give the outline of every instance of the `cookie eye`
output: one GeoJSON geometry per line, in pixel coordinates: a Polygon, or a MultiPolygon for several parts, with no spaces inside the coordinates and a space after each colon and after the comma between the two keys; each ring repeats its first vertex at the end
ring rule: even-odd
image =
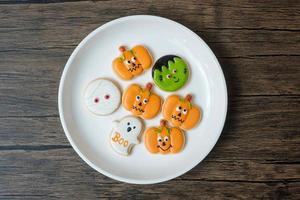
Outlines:
{"type": "Polygon", "coordinates": [[[162,81],[163,80],[163,76],[161,75],[159,75],[159,80],[162,81]]]}
{"type": "Polygon", "coordinates": [[[137,127],[133,126],[133,130],[134,129],[137,127]]]}
{"type": "Polygon", "coordinates": [[[109,96],[108,94],[104,96],[104,100],[105,98],[106,100],[110,98],[110,94],[109,96]]]}
{"type": "Polygon", "coordinates": [[[143,102],[145,104],[149,103],[148,102],[148,99],[144,99],[143,102]]]}
{"type": "Polygon", "coordinates": [[[158,142],[162,142],[162,138],[160,137],[158,137],[157,140],[158,142]]]}
{"type": "Polygon", "coordinates": [[[138,95],[136,97],[137,102],[138,101],[142,98],[138,95]]]}
{"type": "Polygon", "coordinates": [[[187,113],[187,109],[183,109],[183,114],[186,115],[187,113]]]}
{"type": "Polygon", "coordinates": [[[168,136],[165,136],[164,139],[165,142],[168,142],[169,138],[168,136]]]}
{"type": "Polygon", "coordinates": [[[127,124],[129,127],[130,123],[130,122],[128,122],[127,124]]]}
{"type": "Polygon", "coordinates": [[[134,64],[136,62],[136,58],[134,57],[133,56],[131,60],[134,64]]]}
{"type": "Polygon", "coordinates": [[[181,106],[177,106],[176,109],[176,111],[181,111],[182,107],[181,106]]]}
{"type": "Polygon", "coordinates": [[[184,74],[188,73],[187,72],[187,68],[184,68],[184,74]]]}
{"type": "Polygon", "coordinates": [[[94,100],[95,103],[98,103],[99,102],[99,98],[97,96],[94,100]]]}
{"type": "Polygon", "coordinates": [[[130,65],[131,61],[130,63],[130,60],[126,60],[123,62],[127,65],[130,65]]]}
{"type": "Polygon", "coordinates": [[[167,77],[165,78],[170,79],[171,78],[171,74],[169,74],[165,76],[167,77]]]}
{"type": "Polygon", "coordinates": [[[173,73],[174,75],[177,71],[175,68],[173,71],[173,73]]]}

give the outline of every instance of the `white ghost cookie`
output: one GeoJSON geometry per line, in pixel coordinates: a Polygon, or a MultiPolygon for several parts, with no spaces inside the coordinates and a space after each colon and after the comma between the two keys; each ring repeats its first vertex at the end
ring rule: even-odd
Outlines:
{"type": "Polygon", "coordinates": [[[139,143],[138,137],[142,131],[143,126],[141,122],[137,117],[131,116],[127,116],[122,119],[122,120],[113,122],[113,128],[112,132],[110,136],[110,142],[113,149],[118,153],[122,155],[129,155],[134,145],[139,143]]]}
{"type": "Polygon", "coordinates": [[[100,78],[99,78],[90,82],[86,88],[84,94],[84,99],[86,106],[88,110],[95,114],[102,115],[106,115],[110,114],[116,110],[119,107],[121,99],[121,93],[118,87],[111,81],[106,79],[100,78]]]}

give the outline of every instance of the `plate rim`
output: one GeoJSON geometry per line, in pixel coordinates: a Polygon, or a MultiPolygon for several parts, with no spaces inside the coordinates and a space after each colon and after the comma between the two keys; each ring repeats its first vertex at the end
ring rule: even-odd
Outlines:
{"type": "Polygon", "coordinates": [[[227,87],[225,77],[222,69],[218,60],[213,52],[203,39],[190,29],[183,25],[177,22],[167,18],[153,15],[131,15],[129,16],[121,17],[107,22],[95,29],[91,32],[78,44],[69,57],[67,62],[64,67],[59,84],[58,93],[58,105],[59,117],[65,134],[68,140],[72,147],[75,151],[90,167],[106,176],[118,181],[134,184],[152,184],[164,182],[173,179],[182,175],[186,173],[191,170],[205,159],[214,147],[218,141],[224,127],[227,115],[228,107],[228,98],[227,87]],[[177,26],[193,35],[201,44],[205,46],[211,55],[213,60],[217,64],[221,79],[224,90],[224,112],[222,115],[222,120],[216,139],[211,147],[204,157],[194,164],[182,169],[171,175],[163,178],[159,178],[143,180],[133,179],[129,178],[125,178],[121,176],[115,175],[107,171],[96,165],[92,162],[82,153],[73,140],[69,131],[64,117],[62,97],[66,76],[73,61],[75,57],[79,51],[86,43],[90,39],[99,32],[107,27],[126,20],[134,19],[136,18],[142,18],[153,19],[168,22],[177,26]]]}

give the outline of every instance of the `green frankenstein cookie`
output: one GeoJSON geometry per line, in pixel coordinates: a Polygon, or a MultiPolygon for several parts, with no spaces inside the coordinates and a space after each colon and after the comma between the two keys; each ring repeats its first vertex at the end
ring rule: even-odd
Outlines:
{"type": "Polygon", "coordinates": [[[189,75],[189,70],[187,65],[179,56],[171,55],[167,55],[158,59],[152,69],[152,76],[155,83],[158,87],[165,91],[175,91],[181,88],[187,82],[189,75]]]}

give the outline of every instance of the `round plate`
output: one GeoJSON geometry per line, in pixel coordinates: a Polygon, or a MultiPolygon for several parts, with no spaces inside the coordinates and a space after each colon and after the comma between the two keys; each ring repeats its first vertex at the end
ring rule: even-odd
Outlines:
{"type": "MultiPolygon", "coordinates": [[[[70,57],[63,72],[60,84],[58,98],[60,119],[66,135],[72,146],[84,161],[96,170],[107,176],[117,180],[130,183],[143,184],[156,183],[172,179],[183,174],[191,169],[207,156],[219,138],[225,121],[227,109],[227,93],[225,80],[220,66],[214,54],[202,39],[186,27],[176,22],[161,17],[140,15],[120,18],[103,25],[91,33],[79,44],[70,57]],[[174,93],[178,94],[184,96],[190,92],[193,96],[193,102],[201,107],[203,112],[203,118],[197,127],[186,132],[186,144],[184,150],[178,154],[162,155],[151,154],[146,150],[142,136],[141,143],[135,146],[130,156],[122,156],[114,152],[110,147],[109,138],[112,126],[112,121],[120,119],[131,114],[121,106],[114,114],[103,116],[97,116],[88,111],[85,107],[83,99],[83,92],[89,82],[99,77],[109,78],[118,83],[123,92],[129,84],[136,83],[144,85],[148,82],[152,82],[151,69],[147,70],[144,74],[130,81],[123,81],[114,73],[111,65],[114,58],[119,55],[118,47],[123,44],[130,48],[138,44],[143,44],[151,51],[154,62],[161,56],[169,54],[177,55],[185,59],[189,65],[191,73],[190,78],[184,87],[174,93]]],[[[155,119],[145,121],[145,127],[157,126],[162,117],[161,112],[155,119]]],[[[173,93],[165,92],[154,86],[153,90],[165,99],[169,95],[173,93]]]]}

